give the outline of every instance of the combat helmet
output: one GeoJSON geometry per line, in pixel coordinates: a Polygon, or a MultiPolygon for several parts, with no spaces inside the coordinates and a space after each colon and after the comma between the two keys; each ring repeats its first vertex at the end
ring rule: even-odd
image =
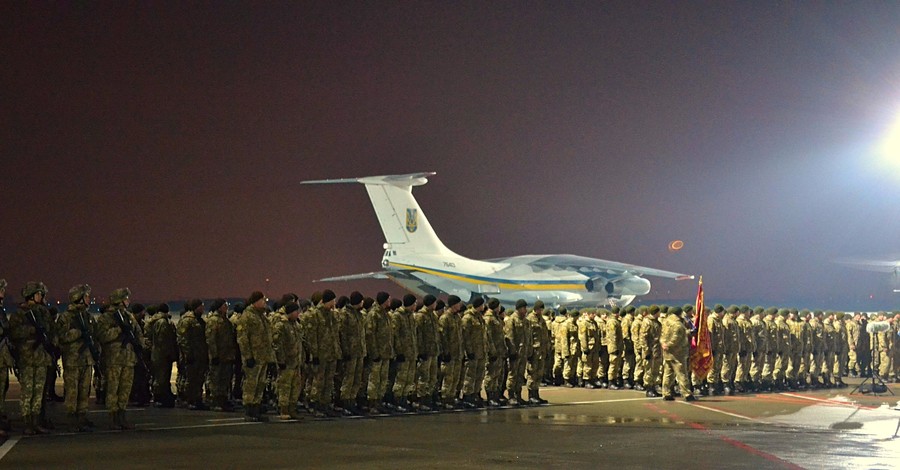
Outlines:
{"type": "Polygon", "coordinates": [[[91,287],[87,284],[81,284],[73,287],[69,290],[68,295],[69,301],[73,303],[77,303],[82,301],[84,297],[90,295],[91,291],[91,287]]]}
{"type": "Polygon", "coordinates": [[[22,294],[23,298],[28,299],[32,298],[35,294],[40,293],[45,297],[48,291],[46,285],[42,282],[33,281],[29,281],[22,290],[22,294]]]}
{"type": "Polygon", "coordinates": [[[127,288],[120,288],[113,291],[109,296],[109,303],[112,305],[116,305],[123,304],[126,299],[130,298],[131,294],[130,290],[127,288]]]}

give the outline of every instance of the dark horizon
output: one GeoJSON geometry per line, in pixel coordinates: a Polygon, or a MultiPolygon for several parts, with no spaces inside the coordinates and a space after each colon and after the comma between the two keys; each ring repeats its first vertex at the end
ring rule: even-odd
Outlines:
{"type": "MultiPolygon", "coordinates": [[[[898,169],[882,166],[874,149],[900,115],[900,4],[886,3],[832,5],[763,3],[611,4],[354,3],[306,2],[270,5],[49,5],[11,2],[1,6],[0,122],[2,249],[0,276],[10,281],[10,298],[29,280],[43,280],[57,297],[77,283],[90,283],[98,296],[127,285],[138,299],[245,296],[254,290],[305,295],[323,287],[312,279],[379,270],[383,237],[362,187],[298,187],[300,180],[430,171],[438,174],[414,193],[446,246],[478,260],[523,254],[566,253],[702,275],[709,299],[758,299],[755,304],[873,310],[900,304],[890,275],[851,270],[833,261],[848,256],[884,258],[899,251],[898,169]],[[679,238],[685,247],[672,254],[666,245],[679,238]]],[[[654,290],[641,301],[693,298],[697,282],[650,279],[654,290]]],[[[393,283],[329,284],[336,291],[401,292],[393,283]]]]}

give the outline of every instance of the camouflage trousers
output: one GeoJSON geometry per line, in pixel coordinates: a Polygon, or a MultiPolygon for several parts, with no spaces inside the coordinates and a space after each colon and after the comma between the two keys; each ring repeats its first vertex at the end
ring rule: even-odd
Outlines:
{"type": "Polygon", "coordinates": [[[480,394],[483,386],[486,368],[486,362],[484,358],[480,359],[474,359],[466,360],[463,364],[463,379],[462,392],[466,395],[480,394]]]}
{"type": "MultiPolygon", "coordinates": [[[[598,366],[593,375],[595,379],[598,379],[603,382],[606,382],[613,379],[607,378],[607,372],[609,368],[610,362],[610,356],[608,350],[606,346],[601,346],[600,349],[598,359],[599,361],[598,366]]],[[[584,358],[584,355],[581,356],[584,358]]],[[[584,377],[584,374],[581,375],[584,377]]]]}
{"type": "Polygon", "coordinates": [[[738,354],[737,362],[737,366],[735,374],[735,380],[739,382],[750,382],[750,375],[752,355],[750,352],[743,352],[738,354]]]}
{"type": "Polygon", "coordinates": [[[505,378],[505,374],[503,372],[503,364],[506,359],[497,357],[493,360],[488,359],[486,362],[486,366],[484,380],[484,387],[487,392],[497,392],[501,391],[503,387],[502,382],[505,378]]]}
{"type": "Polygon", "coordinates": [[[7,393],[9,385],[9,374],[10,368],[3,365],[0,369],[0,417],[6,417],[5,409],[5,405],[7,393]]]}
{"type": "Polygon", "coordinates": [[[208,379],[208,386],[209,394],[215,403],[221,406],[228,398],[231,391],[234,368],[234,363],[227,361],[214,366],[210,365],[208,379]]]}
{"type": "Polygon", "coordinates": [[[626,339],[622,365],[622,378],[627,381],[632,381],[636,363],[635,353],[632,341],[630,339],[626,339]]]}
{"type": "Polygon", "coordinates": [[[836,353],[836,357],[835,362],[833,368],[833,374],[838,382],[847,372],[848,352],[846,348],[843,348],[840,352],[836,353]]]}
{"type": "Polygon", "coordinates": [[[713,363],[706,378],[707,383],[711,385],[717,386],[722,383],[722,370],[724,359],[725,354],[721,352],[713,352],[713,363]]]}
{"type": "Polygon", "coordinates": [[[858,361],[857,354],[855,349],[850,349],[848,352],[848,372],[855,374],[860,374],[860,369],[858,361]]]}
{"type": "MultiPolygon", "coordinates": [[[[191,404],[198,404],[203,402],[203,386],[206,381],[208,369],[208,364],[204,361],[196,361],[192,364],[186,365],[184,370],[183,395],[184,400],[191,404]]],[[[179,375],[182,376],[182,371],[179,369],[179,375]]]]}
{"type": "Polygon", "coordinates": [[[794,352],[788,359],[788,364],[786,372],[786,379],[793,381],[797,381],[800,373],[801,363],[801,352],[794,352]]]}
{"type": "Polygon", "coordinates": [[[822,375],[825,380],[831,381],[835,358],[835,354],[832,352],[826,352],[824,355],[824,359],[822,371],[822,375]]]}
{"type": "Polygon", "coordinates": [[[46,366],[28,366],[19,368],[19,380],[21,388],[21,406],[23,415],[38,415],[41,409],[44,389],[46,380],[46,366]]]}
{"type": "Polygon", "coordinates": [[[758,384],[761,380],[764,367],[766,353],[759,351],[752,353],[752,358],[750,368],[750,380],[753,382],[758,384]]]}
{"type": "Polygon", "coordinates": [[[438,371],[437,360],[436,356],[431,356],[426,359],[420,360],[417,365],[416,374],[416,380],[415,393],[417,397],[422,398],[429,397],[433,394],[437,380],[438,371]]]}
{"type": "Polygon", "coordinates": [[[810,380],[814,382],[818,380],[822,372],[823,365],[824,361],[824,354],[817,352],[813,352],[810,357],[810,368],[809,372],[810,376],[810,380]]]}
{"type": "Polygon", "coordinates": [[[342,372],[342,378],[340,388],[340,398],[343,400],[352,400],[356,398],[361,387],[363,374],[363,359],[359,357],[352,357],[341,361],[340,368],[342,372]]]}
{"type": "Polygon", "coordinates": [[[673,381],[677,381],[677,384],[683,397],[691,396],[691,390],[688,383],[684,361],[677,359],[666,359],[663,363],[663,375],[662,384],[664,396],[669,396],[674,385],[673,381]]]}
{"type": "Polygon", "coordinates": [[[577,367],[580,356],[572,355],[568,357],[561,357],[562,376],[565,381],[571,381],[575,379],[576,375],[577,367]]]}
{"type": "Polygon", "coordinates": [[[67,414],[87,412],[92,380],[93,365],[73,365],[65,367],[63,376],[64,382],[64,403],[67,414]]]}
{"type": "Polygon", "coordinates": [[[878,373],[881,378],[885,379],[890,377],[893,367],[891,353],[883,350],[879,352],[879,362],[878,373]]]}
{"type": "Polygon", "coordinates": [[[388,381],[389,369],[390,365],[388,360],[378,360],[371,363],[370,367],[369,378],[367,386],[367,397],[369,401],[382,401],[385,395],[388,381]]]}
{"type": "Polygon", "coordinates": [[[785,353],[776,354],[775,362],[773,370],[773,378],[775,381],[779,381],[785,378],[788,362],[789,355],[785,353]]]}
{"type": "Polygon", "coordinates": [[[730,383],[734,382],[737,365],[737,352],[723,354],[724,356],[722,362],[721,375],[720,380],[724,383],[730,383]]]}
{"type": "Polygon", "coordinates": [[[441,383],[440,393],[443,400],[446,401],[453,399],[458,398],[458,388],[460,380],[461,370],[462,370],[460,361],[453,358],[452,360],[442,363],[440,367],[442,376],[441,383]]]}
{"type": "Polygon", "coordinates": [[[653,356],[649,361],[645,357],[644,364],[645,368],[643,376],[644,378],[644,386],[646,389],[655,388],[659,379],[659,373],[661,366],[661,357],[657,356],[653,356]]]}
{"type": "Polygon", "coordinates": [[[133,382],[134,366],[107,365],[104,371],[107,384],[106,393],[106,401],[107,409],[112,412],[119,411],[124,411],[127,406],[133,382]]]}
{"type": "Polygon", "coordinates": [[[313,366],[312,382],[310,386],[310,402],[323,405],[332,403],[334,390],[334,379],[336,371],[337,362],[334,360],[320,360],[319,364],[313,366]]]}
{"type": "Polygon", "coordinates": [[[525,382],[525,373],[527,362],[527,358],[520,356],[513,360],[509,361],[507,381],[507,387],[511,395],[512,394],[519,394],[525,382]]]}
{"type": "Polygon", "coordinates": [[[611,383],[618,380],[622,378],[622,367],[624,358],[621,350],[615,352],[609,353],[609,365],[607,371],[607,380],[611,383]]]}
{"type": "Polygon", "coordinates": [[[261,404],[263,394],[266,384],[266,368],[265,364],[257,364],[252,368],[243,368],[244,375],[242,400],[244,406],[261,404]]]}
{"type": "Polygon", "coordinates": [[[538,390],[540,386],[546,370],[545,364],[550,361],[545,361],[544,357],[537,354],[534,354],[533,358],[527,362],[526,371],[526,388],[529,390],[538,390]]]}
{"type": "Polygon", "coordinates": [[[636,384],[642,384],[644,380],[644,376],[646,368],[644,356],[644,349],[636,345],[635,344],[634,355],[635,355],[634,362],[634,369],[632,375],[633,379],[636,384]]]}
{"type": "MultiPolygon", "coordinates": [[[[592,353],[582,354],[581,358],[582,367],[581,372],[581,378],[586,381],[593,381],[598,379],[598,370],[601,366],[600,359],[597,352],[590,352],[592,353]]],[[[603,373],[605,378],[606,371],[604,368],[603,373]]]]}
{"type": "Polygon", "coordinates": [[[394,397],[399,399],[410,396],[414,391],[415,385],[416,363],[408,358],[402,362],[395,362],[396,374],[392,390],[394,397]]]}
{"type": "Polygon", "coordinates": [[[761,376],[761,380],[764,382],[772,382],[775,377],[776,365],[776,353],[770,351],[765,354],[761,376]]]}
{"type": "Polygon", "coordinates": [[[170,398],[172,394],[171,382],[173,365],[172,361],[160,361],[152,363],[152,389],[154,400],[158,402],[170,398]]]}
{"type": "Polygon", "coordinates": [[[283,409],[296,406],[298,402],[300,393],[300,379],[299,366],[294,367],[288,367],[284,370],[280,370],[276,382],[276,392],[278,399],[279,408],[283,409]]]}
{"type": "Polygon", "coordinates": [[[542,358],[542,362],[544,366],[543,377],[548,378],[546,379],[551,380],[555,377],[554,374],[554,363],[555,351],[551,348],[542,358]]]}

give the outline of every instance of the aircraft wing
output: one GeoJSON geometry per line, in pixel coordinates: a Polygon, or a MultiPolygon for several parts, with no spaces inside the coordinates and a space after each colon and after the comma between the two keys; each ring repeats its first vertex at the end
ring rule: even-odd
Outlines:
{"type": "Polygon", "coordinates": [[[386,271],[381,271],[377,272],[373,272],[341,276],[325,278],[312,281],[315,282],[323,282],[344,281],[348,281],[368,279],[389,279],[386,271]]]}
{"type": "Polygon", "coordinates": [[[613,261],[590,258],[573,255],[549,255],[532,260],[529,264],[533,266],[543,268],[572,269],[588,276],[593,274],[600,275],[620,275],[626,273],[638,275],[644,275],[682,280],[694,279],[694,275],[685,274],[613,261]]]}

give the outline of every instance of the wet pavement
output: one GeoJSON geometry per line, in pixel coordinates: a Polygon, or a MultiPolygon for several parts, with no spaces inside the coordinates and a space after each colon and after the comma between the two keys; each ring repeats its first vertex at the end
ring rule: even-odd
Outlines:
{"type": "MultiPolygon", "coordinates": [[[[52,435],[29,437],[16,433],[0,447],[0,468],[489,468],[514,466],[521,468],[680,468],[703,469],[736,468],[864,468],[887,469],[900,468],[900,411],[897,396],[849,395],[851,388],[814,391],[704,398],[694,403],[645,398],[641,392],[550,388],[541,392],[552,404],[542,407],[325,420],[306,419],[302,422],[244,423],[239,414],[165,409],[136,409],[128,415],[137,428],[134,432],[102,431],[107,419],[104,410],[96,409],[90,416],[102,430],[88,434],[68,434],[61,424],[52,435]]],[[[62,404],[51,405],[58,423],[62,417],[62,404]]],[[[21,432],[21,421],[13,424],[21,432]]],[[[896,394],[900,387],[890,383],[896,394]]]]}

